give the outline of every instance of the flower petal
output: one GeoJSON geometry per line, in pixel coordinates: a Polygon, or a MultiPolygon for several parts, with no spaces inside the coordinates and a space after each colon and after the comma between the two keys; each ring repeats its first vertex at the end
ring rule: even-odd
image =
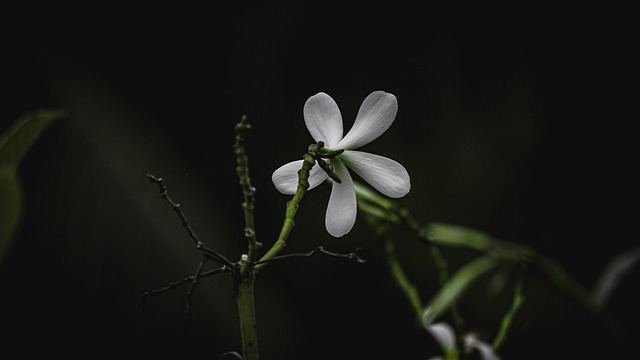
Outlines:
{"type": "Polygon", "coordinates": [[[346,167],[337,158],[330,161],[334,171],[341,178],[341,183],[333,182],[332,189],[326,213],[325,224],[327,230],[333,237],[341,237],[350,231],[355,223],[357,212],[357,203],[355,189],[352,179],[346,167]]]}
{"type": "Polygon", "coordinates": [[[386,131],[391,125],[395,119],[398,108],[397,100],[394,95],[383,91],[375,91],[368,96],[363,102],[360,108],[353,126],[343,139],[339,143],[335,145],[335,148],[344,149],[355,149],[365,145],[376,139],[386,131]]]}
{"type": "MultiPolygon", "coordinates": [[[[272,176],[272,180],[277,190],[284,194],[293,195],[297,191],[298,181],[298,171],[302,168],[303,160],[298,160],[286,164],[275,170],[272,176]]],[[[327,177],[326,172],[319,166],[316,163],[311,169],[308,181],[310,186],[307,190],[310,190],[316,187],[324,181],[327,177]]]]}
{"type": "Polygon", "coordinates": [[[315,141],[324,141],[326,147],[330,147],[336,144],[342,139],[343,133],[343,123],[340,111],[337,104],[330,96],[320,91],[319,93],[309,98],[304,105],[303,114],[306,125],[310,133],[315,141]]]}
{"type": "Polygon", "coordinates": [[[391,159],[382,156],[360,151],[347,150],[339,156],[344,163],[378,191],[387,196],[393,198],[399,198],[404,196],[409,192],[411,187],[409,174],[403,166],[397,162],[391,159]]]}
{"type": "Polygon", "coordinates": [[[455,348],[456,346],[455,333],[451,326],[443,322],[430,325],[426,328],[431,334],[442,348],[445,353],[455,348]]]}
{"type": "Polygon", "coordinates": [[[500,360],[500,358],[495,352],[493,348],[487,343],[480,340],[472,334],[467,334],[464,339],[465,343],[465,346],[477,349],[479,352],[483,360],[500,360]]]}

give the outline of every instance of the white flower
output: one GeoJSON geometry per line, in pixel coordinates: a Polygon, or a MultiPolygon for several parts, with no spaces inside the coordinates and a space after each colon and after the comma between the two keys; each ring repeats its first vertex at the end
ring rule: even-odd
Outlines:
{"type": "MultiPolygon", "coordinates": [[[[304,105],[303,115],[308,130],[315,141],[323,141],[326,148],[335,150],[344,149],[342,154],[329,160],[334,172],[341,178],[341,183],[333,182],[331,193],[326,213],[325,224],[328,232],[335,237],[341,237],[351,230],[356,220],[357,204],[354,184],[347,167],[351,168],[357,174],[377,190],[388,197],[398,198],[407,194],[410,189],[410,178],[405,168],[397,162],[382,156],[354,150],[367,144],[379,137],[388,129],[395,119],[398,107],[396,96],[382,91],[375,91],[365,98],[359,110],[353,127],[343,138],[343,125],[341,113],[335,101],[328,95],[321,92],[309,98],[304,105]]],[[[303,159],[285,164],[277,169],[272,176],[273,183],[280,192],[291,195],[296,193],[298,182],[297,172],[301,169],[303,159]]],[[[327,178],[327,174],[317,164],[310,170],[309,183],[309,190],[319,185],[327,178]]]]}
{"type": "MultiPolygon", "coordinates": [[[[449,324],[442,323],[437,323],[427,326],[426,328],[442,348],[445,354],[450,354],[456,351],[456,336],[454,331],[449,324]]],[[[477,350],[483,360],[500,360],[500,357],[498,356],[490,345],[478,339],[474,334],[470,333],[464,337],[465,347],[467,351],[477,350]]],[[[440,357],[435,357],[428,360],[438,360],[444,359],[440,357]]]]}

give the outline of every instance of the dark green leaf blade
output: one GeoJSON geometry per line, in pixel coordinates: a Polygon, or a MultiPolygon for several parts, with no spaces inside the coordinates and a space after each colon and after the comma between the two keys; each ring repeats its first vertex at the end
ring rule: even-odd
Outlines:
{"type": "Polygon", "coordinates": [[[19,164],[29,150],[45,129],[56,120],[64,116],[64,112],[59,109],[38,109],[26,113],[16,120],[14,124],[2,134],[0,136],[0,164],[9,163],[19,164]]]}
{"type": "Polygon", "coordinates": [[[430,223],[425,230],[429,239],[435,243],[446,246],[460,247],[464,247],[482,251],[488,251],[496,245],[497,240],[485,233],[480,231],[462,226],[442,223],[430,223]]]}
{"type": "Polygon", "coordinates": [[[22,193],[20,183],[16,169],[16,167],[9,164],[0,164],[0,255],[0,264],[9,247],[10,241],[19,225],[22,213],[22,193]]]}
{"type": "Polygon", "coordinates": [[[9,249],[11,240],[19,226],[23,211],[23,196],[18,171],[19,164],[43,132],[47,128],[56,120],[64,116],[64,112],[59,109],[38,109],[26,113],[16,120],[9,129],[0,135],[0,263],[9,249]]]}
{"type": "Polygon", "coordinates": [[[467,264],[456,272],[440,289],[427,305],[423,311],[422,322],[425,327],[431,324],[453,305],[457,301],[458,301],[467,289],[484,274],[493,269],[499,264],[498,260],[490,256],[484,256],[476,259],[467,264]]]}

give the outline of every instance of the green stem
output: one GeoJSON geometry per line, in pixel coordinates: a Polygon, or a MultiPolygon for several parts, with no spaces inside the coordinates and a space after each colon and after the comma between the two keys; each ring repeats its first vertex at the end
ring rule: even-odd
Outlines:
{"type": "MultiPolygon", "coordinates": [[[[355,187],[358,198],[358,206],[369,219],[369,223],[373,224],[378,233],[382,233],[387,230],[380,220],[389,224],[406,227],[414,232],[418,237],[428,248],[438,274],[438,279],[441,287],[447,282],[450,276],[447,262],[441,252],[439,247],[427,237],[423,227],[413,218],[407,210],[402,208],[390,199],[381,196],[357,182],[355,187]]],[[[460,313],[458,306],[455,302],[450,308],[455,329],[460,341],[464,333],[466,333],[464,326],[464,320],[460,313]]],[[[390,262],[388,256],[388,262],[393,274],[401,288],[405,286],[402,279],[403,273],[400,267],[400,262],[394,257],[390,262]],[[399,273],[396,269],[400,269],[399,273]]],[[[403,289],[409,298],[413,297],[410,290],[403,289]]],[[[420,301],[411,300],[413,309],[420,301]]],[[[422,307],[419,311],[419,317],[422,313],[422,307]]],[[[385,250],[389,251],[386,247],[385,250]]]]}
{"type": "MultiPolygon", "coordinates": [[[[379,236],[383,236],[389,229],[389,225],[402,226],[414,231],[418,237],[428,248],[438,274],[438,279],[441,287],[447,282],[450,276],[447,262],[441,252],[439,247],[427,238],[422,226],[411,216],[407,210],[400,207],[390,199],[381,196],[360,184],[356,182],[355,187],[358,198],[358,207],[379,236]]],[[[385,250],[388,264],[396,282],[408,298],[414,311],[416,311],[419,319],[422,315],[423,307],[416,288],[407,279],[398,260],[393,253],[392,243],[388,239],[385,243],[385,250]]],[[[465,333],[464,320],[455,301],[450,308],[451,314],[459,343],[465,333]]]]}
{"type": "MultiPolygon", "coordinates": [[[[241,259],[239,276],[235,279],[237,286],[236,301],[239,317],[244,360],[259,360],[258,348],[257,327],[255,308],[254,287],[256,273],[268,263],[254,265],[260,245],[256,240],[253,219],[253,193],[248,174],[247,159],[242,145],[244,133],[248,130],[245,116],[241,121],[236,127],[237,136],[235,146],[238,164],[237,170],[243,190],[244,198],[243,209],[244,207],[246,229],[245,234],[248,240],[249,247],[247,256],[241,259]]],[[[286,216],[279,237],[272,247],[259,261],[264,261],[273,258],[286,247],[286,242],[295,224],[294,219],[301,201],[309,186],[308,178],[310,170],[315,165],[318,149],[322,148],[323,143],[319,142],[309,147],[309,151],[305,154],[303,164],[298,173],[299,180],[297,190],[292,200],[287,203],[286,216]]]]}
{"type": "Polygon", "coordinates": [[[597,308],[590,293],[570,275],[565,271],[563,267],[554,260],[540,255],[537,255],[532,261],[535,266],[541,271],[548,276],[549,279],[558,289],[566,294],[578,304],[590,311],[597,314],[604,314],[604,312],[597,308]]]}
{"type": "MultiPolygon", "coordinates": [[[[447,262],[442,254],[439,247],[431,243],[427,243],[432,258],[436,267],[438,273],[440,286],[444,286],[446,284],[450,277],[449,267],[447,262]]],[[[450,308],[453,321],[457,336],[458,336],[458,342],[461,343],[466,332],[463,318],[460,312],[457,302],[453,302],[450,308]]]]}
{"type": "Polygon", "coordinates": [[[237,164],[236,170],[243,193],[243,201],[242,206],[244,211],[245,227],[244,232],[248,245],[248,255],[241,257],[240,270],[234,279],[237,290],[235,296],[238,312],[242,343],[243,355],[245,360],[259,360],[254,290],[255,276],[251,266],[257,257],[261,246],[257,240],[254,221],[254,201],[255,189],[252,185],[249,175],[248,157],[244,148],[245,137],[251,128],[246,116],[243,116],[235,128],[236,134],[234,146],[237,164]]]}
{"type": "Polygon", "coordinates": [[[516,313],[522,305],[525,299],[524,294],[523,286],[524,281],[523,277],[520,277],[517,282],[514,291],[514,296],[510,308],[503,318],[501,324],[499,331],[494,340],[492,346],[494,350],[498,350],[502,345],[510,328],[516,313]]]}
{"type": "Polygon", "coordinates": [[[252,186],[249,174],[248,158],[244,148],[244,141],[245,137],[251,128],[251,126],[247,121],[246,115],[244,115],[235,127],[236,134],[234,147],[237,165],[236,170],[243,193],[243,202],[242,204],[244,212],[245,226],[244,232],[248,243],[248,261],[242,263],[241,272],[243,277],[248,276],[251,268],[250,264],[254,262],[262,245],[257,240],[254,222],[254,208],[255,188],[252,186]]]}
{"type": "Polygon", "coordinates": [[[424,307],[421,300],[417,287],[409,280],[404,271],[400,262],[396,256],[393,241],[387,237],[384,241],[384,249],[385,257],[394,280],[400,289],[403,291],[416,315],[416,319],[420,319],[424,307]]]}
{"type": "MultiPolygon", "coordinates": [[[[272,247],[259,261],[262,262],[270,259],[276,256],[286,247],[288,238],[295,225],[295,216],[299,208],[301,202],[309,187],[308,179],[310,170],[315,165],[317,154],[317,149],[321,148],[322,143],[320,142],[316,145],[311,145],[308,152],[303,157],[304,160],[301,168],[298,172],[298,185],[297,190],[293,198],[287,203],[286,210],[286,214],[284,222],[277,240],[272,247]]],[[[254,268],[257,271],[266,266],[267,262],[256,265],[254,268]]]]}
{"type": "Polygon", "coordinates": [[[257,332],[257,327],[255,307],[254,290],[255,275],[252,273],[249,277],[240,279],[236,295],[236,303],[238,311],[243,353],[244,360],[259,360],[257,332]]]}
{"type": "MultiPolygon", "coordinates": [[[[428,246],[438,272],[440,283],[449,278],[449,273],[446,262],[438,247],[455,248],[465,248],[491,255],[494,259],[507,263],[527,264],[531,265],[548,278],[550,283],[576,303],[582,306],[587,310],[601,316],[615,332],[616,326],[610,314],[596,306],[590,293],[555,261],[537,253],[534,249],[522,245],[501,241],[479,231],[460,226],[438,223],[432,223],[424,226],[414,219],[407,210],[402,208],[394,201],[381,196],[356,182],[355,186],[358,200],[359,213],[365,216],[377,234],[386,233],[390,227],[409,228],[417,235],[421,242],[428,246]]],[[[511,307],[504,317],[498,334],[494,342],[494,348],[501,346],[511,326],[514,317],[524,300],[521,287],[517,287],[511,307]]],[[[463,329],[463,320],[454,302],[451,308],[454,324],[458,335],[466,333],[463,329]]]]}

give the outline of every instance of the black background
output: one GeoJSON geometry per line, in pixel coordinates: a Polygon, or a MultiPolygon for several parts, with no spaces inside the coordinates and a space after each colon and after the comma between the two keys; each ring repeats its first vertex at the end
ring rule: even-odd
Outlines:
{"type": "MultiPolygon", "coordinates": [[[[302,107],[307,98],[322,90],[337,100],[348,130],[363,99],[374,90],[396,94],[400,108],[394,125],[380,138],[363,149],[401,162],[411,174],[412,190],[401,202],[422,222],[439,221],[474,227],[509,241],[525,244],[555,259],[586,288],[591,288],[609,259],[636,246],[634,133],[635,111],[626,111],[634,99],[633,38],[623,9],[548,8],[442,9],[432,6],[415,7],[286,2],[268,3],[247,1],[206,8],[184,6],[65,8],[29,8],[6,11],[2,27],[1,132],[28,109],[63,106],[70,116],[50,127],[20,166],[26,204],[23,224],[0,268],[2,348],[90,358],[108,353],[150,356],[173,353],[216,357],[224,351],[241,349],[230,280],[225,276],[205,280],[194,295],[193,322],[184,330],[185,287],[152,299],[137,310],[141,293],[193,274],[200,257],[172,212],[145,177],[148,172],[162,177],[204,242],[235,260],[245,251],[241,202],[232,147],[235,123],[246,113],[254,126],[247,145],[256,197],[256,224],[259,239],[268,247],[277,237],[288,198],[275,190],[269,177],[275,168],[302,155],[312,140],[303,124],[302,107]]],[[[264,359],[425,359],[440,353],[434,341],[414,324],[410,307],[391,279],[373,235],[361,218],[349,235],[337,240],[326,234],[323,217],[329,190],[321,187],[305,196],[287,252],[308,251],[318,246],[345,252],[362,246],[369,261],[364,265],[323,257],[272,264],[259,276],[257,287],[260,346],[264,359]]],[[[501,354],[504,359],[613,357],[613,353],[631,353],[638,320],[635,269],[614,294],[608,305],[621,334],[615,337],[604,321],[572,303],[539,279],[532,279],[528,299],[501,354]]],[[[469,326],[490,339],[509,303],[510,288],[490,298],[479,284],[461,305],[469,326]]],[[[427,250],[407,233],[396,239],[408,272],[426,301],[438,288],[427,250]]],[[[446,249],[453,269],[462,265],[476,254],[446,249]]]]}

